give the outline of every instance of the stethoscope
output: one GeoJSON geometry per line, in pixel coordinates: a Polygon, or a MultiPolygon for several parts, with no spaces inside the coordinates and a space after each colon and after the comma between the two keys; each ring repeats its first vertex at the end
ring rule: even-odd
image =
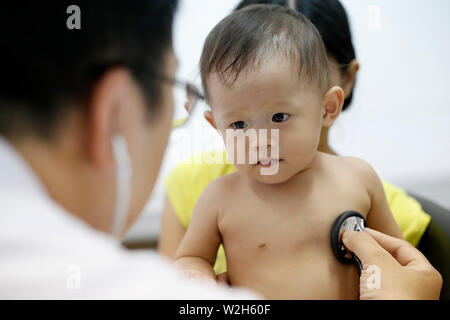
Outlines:
{"type": "Polygon", "coordinates": [[[331,247],[334,254],[337,259],[341,262],[347,264],[353,263],[357,266],[358,275],[360,276],[363,267],[361,261],[355,254],[351,252],[343,245],[342,240],[342,235],[345,230],[350,230],[358,232],[364,231],[367,226],[367,223],[364,217],[359,212],[355,211],[346,211],[339,216],[334,223],[331,230],[331,247]]]}

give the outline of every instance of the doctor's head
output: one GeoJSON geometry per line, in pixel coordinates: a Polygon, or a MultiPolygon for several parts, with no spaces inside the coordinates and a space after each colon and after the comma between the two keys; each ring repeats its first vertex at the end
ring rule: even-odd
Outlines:
{"type": "Polygon", "coordinates": [[[12,144],[29,163],[43,183],[51,197],[70,212],[78,216],[97,229],[108,232],[113,228],[113,216],[123,215],[124,224],[130,225],[142,209],[154,185],[168,138],[173,111],[172,83],[176,70],[176,61],[172,47],[172,23],[177,0],[131,1],[77,1],[77,6],[71,6],[72,2],[60,1],[47,7],[36,1],[3,4],[0,13],[0,26],[3,31],[0,46],[0,58],[3,82],[0,88],[0,134],[12,144]]]}

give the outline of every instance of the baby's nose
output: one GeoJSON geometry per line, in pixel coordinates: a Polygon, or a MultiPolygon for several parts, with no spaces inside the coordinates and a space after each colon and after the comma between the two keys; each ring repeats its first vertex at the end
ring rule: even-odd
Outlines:
{"type": "Polygon", "coordinates": [[[278,136],[279,138],[278,129],[259,129],[258,128],[257,133],[254,137],[250,139],[250,148],[255,149],[265,149],[279,145],[278,136]]]}

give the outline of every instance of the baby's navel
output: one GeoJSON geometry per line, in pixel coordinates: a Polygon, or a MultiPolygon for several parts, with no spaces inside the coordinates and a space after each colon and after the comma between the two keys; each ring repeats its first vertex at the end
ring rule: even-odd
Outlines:
{"type": "Polygon", "coordinates": [[[262,243],[258,245],[258,247],[259,249],[263,249],[267,247],[266,243],[262,243]]]}

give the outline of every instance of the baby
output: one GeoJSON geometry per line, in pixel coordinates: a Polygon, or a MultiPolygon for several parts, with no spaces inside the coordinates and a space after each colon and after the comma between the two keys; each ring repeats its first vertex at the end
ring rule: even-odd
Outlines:
{"type": "MultiPolygon", "coordinates": [[[[220,22],[209,34],[204,47],[200,64],[202,81],[211,111],[205,112],[206,120],[226,138],[228,129],[245,133],[250,130],[268,130],[267,142],[255,143],[245,140],[246,150],[257,149],[258,158],[253,162],[246,153],[244,163],[236,163],[237,172],[218,178],[208,186],[196,204],[188,230],[176,253],[177,265],[188,272],[216,279],[213,267],[219,245],[223,244],[227,260],[227,274],[231,285],[251,288],[270,299],[358,299],[358,281],[356,266],[341,264],[334,256],[330,246],[330,230],[335,219],[343,212],[353,210],[360,212],[367,220],[369,227],[397,237],[403,237],[389,209],[381,182],[372,168],[360,159],[329,155],[317,151],[322,126],[330,127],[339,115],[345,98],[341,88],[330,85],[327,55],[319,33],[309,21],[297,12],[277,6],[256,5],[237,11],[220,22]],[[276,168],[271,174],[262,174],[262,169],[276,168]]],[[[235,146],[227,146],[230,151],[239,151],[235,146]]]]}

